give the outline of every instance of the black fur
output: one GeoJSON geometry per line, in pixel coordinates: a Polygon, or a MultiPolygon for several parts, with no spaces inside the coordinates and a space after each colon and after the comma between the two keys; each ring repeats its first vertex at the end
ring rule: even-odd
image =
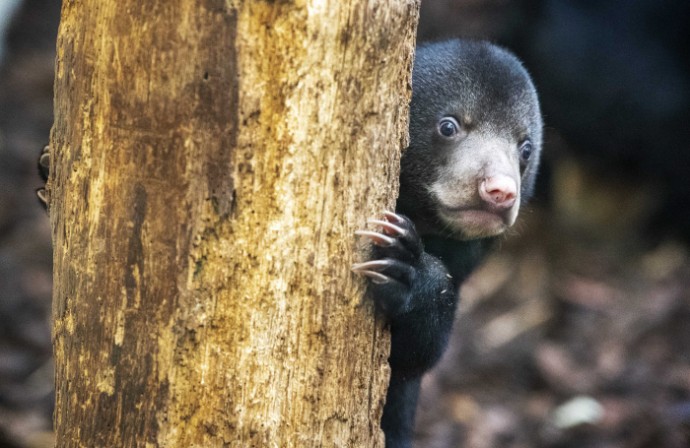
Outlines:
{"type": "MultiPolygon", "coordinates": [[[[359,232],[372,240],[372,261],[354,266],[354,270],[371,278],[370,291],[379,310],[389,319],[392,339],[390,362],[392,374],[382,422],[387,448],[403,448],[411,446],[415,410],[421,376],[437,362],[445,350],[456,310],[458,288],[491,248],[495,236],[468,237],[463,228],[440,216],[439,201],[431,189],[442,175],[452,176],[455,168],[452,161],[454,152],[468,150],[470,142],[490,142],[500,138],[514,154],[507,155],[516,170],[521,203],[531,196],[540,155],[542,125],[536,93],[528,75],[518,60],[512,54],[486,43],[455,40],[423,46],[418,49],[413,74],[413,95],[410,111],[410,143],[401,160],[401,185],[396,214],[387,213],[385,221],[373,221],[383,229],[379,232],[359,232]],[[453,116],[463,127],[460,136],[449,139],[439,135],[439,119],[453,116]],[[532,156],[519,168],[518,147],[526,138],[532,141],[532,156]]],[[[469,192],[467,201],[472,206],[478,205],[476,192],[469,192]]],[[[483,174],[473,173],[470,186],[479,183],[483,174]]]]}

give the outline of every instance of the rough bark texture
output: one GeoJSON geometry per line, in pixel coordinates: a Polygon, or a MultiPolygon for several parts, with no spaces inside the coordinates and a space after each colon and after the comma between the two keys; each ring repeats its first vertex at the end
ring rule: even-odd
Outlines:
{"type": "Polygon", "coordinates": [[[54,334],[57,392],[55,419],[58,446],[104,446],[363,447],[382,446],[383,438],[378,426],[388,377],[386,331],[363,296],[363,283],[349,272],[358,255],[353,232],[381,209],[392,207],[397,190],[398,158],[406,139],[409,80],[417,1],[304,1],[64,0],[58,43],[52,170],[49,186],[54,244],[54,334]]]}

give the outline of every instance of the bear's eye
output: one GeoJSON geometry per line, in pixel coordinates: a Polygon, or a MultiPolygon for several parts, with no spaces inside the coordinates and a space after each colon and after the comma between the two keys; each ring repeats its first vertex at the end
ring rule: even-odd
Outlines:
{"type": "Polygon", "coordinates": [[[447,138],[455,136],[459,132],[460,128],[458,122],[452,117],[444,117],[439,121],[437,129],[440,135],[447,138]]]}
{"type": "Polygon", "coordinates": [[[520,158],[523,163],[527,163],[533,151],[533,147],[531,142],[528,138],[520,145],[519,150],[519,152],[520,158]]]}

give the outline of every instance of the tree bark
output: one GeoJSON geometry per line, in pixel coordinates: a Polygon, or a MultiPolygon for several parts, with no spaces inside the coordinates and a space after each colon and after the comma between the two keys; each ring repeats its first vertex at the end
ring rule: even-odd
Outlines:
{"type": "Polygon", "coordinates": [[[49,190],[54,246],[54,337],[57,396],[55,422],[58,446],[271,447],[375,447],[384,444],[379,424],[388,376],[388,335],[364,295],[364,284],[349,271],[359,255],[353,232],[379,211],[395,206],[400,149],[406,146],[411,60],[418,8],[416,0],[363,1],[117,0],[64,0],[58,42],[55,109],[49,190]]]}

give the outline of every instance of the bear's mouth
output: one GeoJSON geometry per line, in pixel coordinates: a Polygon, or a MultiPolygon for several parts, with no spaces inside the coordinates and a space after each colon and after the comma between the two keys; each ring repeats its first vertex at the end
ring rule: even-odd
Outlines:
{"type": "Polygon", "coordinates": [[[499,217],[504,217],[507,221],[512,208],[503,208],[494,206],[488,203],[482,203],[476,205],[466,206],[466,205],[454,207],[441,204],[440,210],[444,213],[451,214],[455,214],[467,212],[473,212],[493,214],[499,217]]]}
{"type": "Polygon", "coordinates": [[[501,234],[514,223],[514,217],[516,214],[512,208],[506,209],[502,208],[492,207],[488,204],[477,205],[479,206],[441,207],[438,211],[438,215],[445,224],[460,234],[463,239],[470,239],[494,236],[501,234]]]}

